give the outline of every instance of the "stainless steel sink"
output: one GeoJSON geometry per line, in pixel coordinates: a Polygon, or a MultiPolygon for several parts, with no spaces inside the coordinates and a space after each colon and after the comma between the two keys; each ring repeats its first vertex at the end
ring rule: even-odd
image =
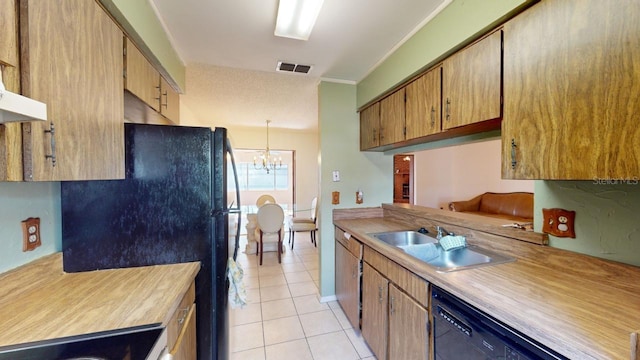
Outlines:
{"type": "Polygon", "coordinates": [[[390,245],[397,246],[407,246],[419,244],[436,243],[437,239],[425,234],[415,231],[394,231],[392,232],[374,233],[370,235],[390,245]]]}
{"type": "Polygon", "coordinates": [[[480,247],[472,245],[462,248],[446,251],[438,244],[436,239],[428,235],[413,231],[395,231],[397,232],[374,233],[370,235],[386,243],[397,247],[432,267],[439,272],[449,272],[500,264],[515,261],[514,258],[508,257],[480,247]],[[423,258],[415,254],[427,253],[416,250],[421,246],[430,243],[434,243],[437,251],[437,257],[423,258]]]}
{"type": "Polygon", "coordinates": [[[438,243],[439,252],[439,256],[425,262],[440,272],[448,272],[499,264],[515,261],[515,259],[510,257],[505,256],[474,245],[468,245],[467,247],[446,251],[441,248],[438,243]]]}

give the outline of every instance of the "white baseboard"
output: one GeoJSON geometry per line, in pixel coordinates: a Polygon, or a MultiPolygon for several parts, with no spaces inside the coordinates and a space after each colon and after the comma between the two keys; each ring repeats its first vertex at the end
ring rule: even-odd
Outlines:
{"type": "Polygon", "coordinates": [[[320,303],[324,303],[332,301],[337,301],[337,299],[336,295],[332,295],[328,296],[320,297],[320,303]]]}

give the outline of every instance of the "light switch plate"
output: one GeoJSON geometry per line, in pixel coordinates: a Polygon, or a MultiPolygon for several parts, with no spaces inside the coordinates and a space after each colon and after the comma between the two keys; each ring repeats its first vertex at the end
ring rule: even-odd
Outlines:
{"type": "Polygon", "coordinates": [[[339,204],[340,202],[340,192],[336,191],[332,192],[332,204],[335,205],[339,204]]]}
{"type": "Polygon", "coordinates": [[[335,182],[339,182],[340,180],[340,172],[338,170],[334,170],[332,174],[333,178],[334,183],[335,182]]]}
{"type": "Polygon", "coordinates": [[[558,208],[546,209],[542,208],[543,216],[543,225],[542,232],[558,237],[568,237],[575,238],[575,231],[574,227],[575,219],[575,211],[571,211],[558,208]]]}

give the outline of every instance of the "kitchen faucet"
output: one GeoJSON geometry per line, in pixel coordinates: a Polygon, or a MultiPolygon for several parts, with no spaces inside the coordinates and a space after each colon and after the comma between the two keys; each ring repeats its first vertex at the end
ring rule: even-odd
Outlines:
{"type": "Polygon", "coordinates": [[[447,230],[440,226],[436,226],[437,236],[436,234],[436,239],[439,240],[444,236],[448,235],[453,236],[455,236],[456,235],[452,232],[447,231],[447,230]]]}

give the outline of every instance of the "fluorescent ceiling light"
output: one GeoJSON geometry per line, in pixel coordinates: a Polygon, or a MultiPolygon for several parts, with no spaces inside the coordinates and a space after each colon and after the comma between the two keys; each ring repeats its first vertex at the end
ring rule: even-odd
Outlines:
{"type": "Polygon", "coordinates": [[[324,0],[280,0],[279,5],[276,26],[274,33],[277,36],[303,40],[308,40],[324,0]]]}

